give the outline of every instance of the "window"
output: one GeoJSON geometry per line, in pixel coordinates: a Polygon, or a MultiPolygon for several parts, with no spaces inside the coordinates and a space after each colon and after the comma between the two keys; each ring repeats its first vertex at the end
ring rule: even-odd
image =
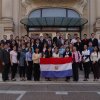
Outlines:
{"type": "Polygon", "coordinates": [[[63,8],[41,8],[43,9],[34,10],[29,14],[29,18],[40,17],[67,17],[76,18],[80,18],[80,17],[79,13],[71,9],[63,8]]]}
{"type": "Polygon", "coordinates": [[[34,11],[33,11],[30,13],[29,18],[40,17],[41,17],[41,10],[36,10],[34,11]]]}
{"type": "Polygon", "coordinates": [[[80,16],[78,13],[73,10],[68,10],[68,17],[73,17],[71,18],[75,17],[73,18],[79,18],[80,16]]]}
{"type": "Polygon", "coordinates": [[[42,17],[66,17],[66,9],[55,8],[51,8],[49,9],[43,9],[42,12],[42,17]]]}

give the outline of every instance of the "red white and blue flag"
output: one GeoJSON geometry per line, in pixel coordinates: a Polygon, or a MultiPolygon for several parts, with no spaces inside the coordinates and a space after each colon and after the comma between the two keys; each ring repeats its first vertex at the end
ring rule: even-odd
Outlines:
{"type": "Polygon", "coordinates": [[[40,62],[41,75],[42,77],[55,78],[61,78],[69,76],[72,76],[72,57],[67,57],[69,58],[42,58],[41,57],[40,62]]]}

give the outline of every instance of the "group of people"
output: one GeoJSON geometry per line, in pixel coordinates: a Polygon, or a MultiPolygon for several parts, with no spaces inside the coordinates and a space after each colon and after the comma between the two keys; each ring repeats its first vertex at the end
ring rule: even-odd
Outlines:
{"type": "MultiPolygon", "coordinates": [[[[54,57],[52,58],[67,57],[72,57],[73,60],[72,65],[73,76],[73,81],[78,81],[79,79],[79,70],[84,71],[84,81],[88,81],[90,72],[91,73],[93,73],[94,77],[94,79],[92,80],[97,81],[100,77],[100,55],[99,50],[100,44],[100,40],[96,39],[94,33],[92,33],[90,38],[88,39],[86,34],[83,35],[83,39],[80,39],[80,37],[78,37],[78,34],[74,34],[74,38],[71,38],[71,35],[69,34],[68,33],[67,40],[64,35],[58,32],[55,37],[52,38],[49,34],[45,34],[44,36],[39,36],[38,34],[32,35],[30,37],[26,35],[19,38],[19,36],[16,36],[14,39],[13,35],[10,35],[10,39],[8,40],[6,35],[4,35],[2,40],[0,42],[0,60],[2,63],[3,68],[2,71],[2,77],[3,81],[12,80],[12,81],[16,81],[16,74],[19,73],[20,79],[22,81],[28,80],[32,80],[34,77],[34,81],[40,81],[41,74],[40,65],[40,58],[49,58],[54,57]]],[[[66,81],[69,81],[71,76],[66,76],[66,81]]],[[[44,79],[48,80],[52,80],[49,77],[44,79]]]]}

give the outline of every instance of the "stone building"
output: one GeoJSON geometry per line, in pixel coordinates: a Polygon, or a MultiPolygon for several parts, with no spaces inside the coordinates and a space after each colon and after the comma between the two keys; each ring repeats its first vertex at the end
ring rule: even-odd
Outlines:
{"type": "MultiPolygon", "coordinates": [[[[93,32],[97,34],[95,35],[98,37],[100,30],[100,14],[99,7],[100,9],[99,3],[100,5],[100,0],[0,0],[0,39],[5,34],[9,36],[10,34],[14,34],[14,36],[22,36],[26,34],[27,34],[26,28],[28,28],[20,22],[24,18],[35,17],[39,17],[39,13],[40,15],[42,11],[42,16],[46,17],[56,15],[53,17],[61,17],[61,14],[63,18],[65,16],[69,16],[74,17],[79,15],[80,17],[80,18],[84,18],[88,20],[88,23],[85,24],[83,28],[82,26],[82,34],[86,33],[89,37],[89,34],[93,32]],[[67,12],[65,15],[65,10],[67,12]],[[78,15],[76,15],[77,13],[78,15]]],[[[34,31],[34,29],[31,30],[33,31],[28,31],[29,34],[34,34],[38,32],[38,33],[43,34],[45,31],[45,29],[43,33],[43,29],[42,31],[34,31]]],[[[50,28],[48,29],[52,31],[46,31],[48,32],[53,35],[55,35],[56,31],[53,30],[55,29],[50,28]]],[[[63,33],[74,33],[74,31],[72,32],[67,31],[63,33]]],[[[73,30],[72,27],[71,29],[73,30]]],[[[63,24],[63,21],[62,22],[63,24]]],[[[34,22],[33,23],[34,25],[34,22]]]]}

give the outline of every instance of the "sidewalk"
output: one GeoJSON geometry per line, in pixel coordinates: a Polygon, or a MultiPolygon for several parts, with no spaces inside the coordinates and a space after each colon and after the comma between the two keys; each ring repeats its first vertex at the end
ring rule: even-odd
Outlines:
{"type": "MultiPolygon", "coordinates": [[[[80,71],[79,74],[79,81],[77,82],[73,82],[73,79],[71,78],[70,82],[66,82],[65,79],[65,78],[58,79],[54,80],[56,79],[52,79],[52,81],[47,81],[43,78],[40,79],[42,80],[38,82],[34,82],[34,78],[32,81],[20,81],[19,75],[17,74],[16,78],[17,76],[16,80],[18,80],[14,82],[12,81],[11,80],[6,82],[7,83],[12,83],[25,84],[31,84],[35,83],[33,84],[37,83],[42,84],[42,83],[47,84],[45,83],[50,84],[48,83],[53,84],[58,83],[56,84],[65,83],[69,83],[67,84],[73,83],[71,84],[76,83],[83,83],[81,84],[88,83],[100,83],[100,78],[99,80],[94,82],[93,79],[93,73],[91,73],[88,81],[82,81],[84,80],[84,76],[83,71],[80,71]]],[[[3,83],[2,79],[2,75],[0,72],[0,83],[3,83]]]]}
{"type": "Polygon", "coordinates": [[[20,81],[20,79],[18,75],[17,76],[16,80],[18,80],[14,82],[10,80],[10,81],[3,82],[2,79],[2,74],[0,74],[0,83],[8,83],[12,84],[10,83],[19,84],[31,84],[29,85],[34,84],[100,84],[100,78],[99,80],[94,82],[93,80],[93,76],[94,75],[90,74],[90,77],[88,81],[83,81],[84,77],[84,75],[82,73],[82,71],[79,75],[79,81],[78,82],[74,82],[72,78],[71,78],[70,82],[66,82],[65,79],[65,78],[54,80],[53,78],[52,81],[46,81],[46,80],[42,78],[41,81],[37,82],[34,82],[34,78],[32,81],[20,81]]]}

